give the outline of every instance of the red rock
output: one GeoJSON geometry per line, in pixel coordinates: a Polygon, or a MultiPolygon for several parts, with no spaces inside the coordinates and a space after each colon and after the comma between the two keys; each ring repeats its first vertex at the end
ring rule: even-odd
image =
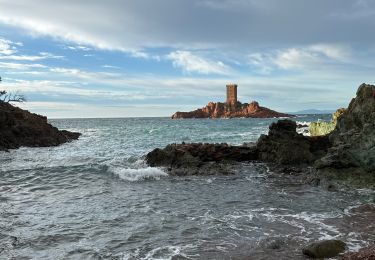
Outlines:
{"type": "Polygon", "coordinates": [[[254,101],[250,103],[245,103],[237,102],[236,104],[232,104],[217,102],[218,103],[210,102],[203,108],[188,112],[178,112],[174,113],[171,117],[172,119],[187,118],[242,118],[240,117],[249,118],[264,118],[287,117],[293,117],[293,115],[278,112],[265,107],[260,106],[258,102],[254,101]]]}

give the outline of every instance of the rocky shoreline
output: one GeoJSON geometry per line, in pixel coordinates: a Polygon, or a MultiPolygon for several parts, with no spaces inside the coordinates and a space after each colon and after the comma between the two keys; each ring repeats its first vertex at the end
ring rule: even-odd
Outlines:
{"type": "Polygon", "coordinates": [[[55,146],[78,139],[81,134],[64,130],[59,130],[47,122],[47,117],[35,114],[17,107],[5,102],[0,102],[0,151],[7,151],[10,149],[16,149],[23,146],[30,147],[44,147],[55,146]]]}
{"type": "Polygon", "coordinates": [[[256,161],[268,162],[275,166],[284,166],[281,168],[297,171],[296,169],[305,166],[322,157],[327,151],[331,144],[327,136],[312,137],[304,136],[296,132],[296,125],[295,121],[287,120],[281,120],[270,125],[268,135],[262,135],[256,144],[249,143],[238,146],[232,146],[225,143],[219,144],[199,143],[183,144],[171,144],[162,149],[155,149],[146,155],[146,161],[149,166],[156,167],[164,167],[171,175],[195,175],[230,174],[225,166],[235,162],[256,161]]]}
{"type": "Polygon", "coordinates": [[[218,164],[225,165],[231,162],[246,161],[258,161],[267,163],[279,170],[286,171],[293,169],[306,172],[313,183],[319,183],[324,176],[337,177],[343,176],[347,173],[352,176],[375,176],[375,99],[372,94],[375,90],[375,85],[362,84],[358,89],[356,97],[352,99],[348,107],[337,120],[335,128],[331,133],[321,136],[305,136],[296,132],[297,125],[294,121],[286,119],[271,124],[268,135],[262,135],[254,145],[245,144],[240,146],[233,146],[226,144],[171,144],[162,149],[157,148],[146,155],[146,161],[149,166],[165,167],[170,174],[180,175],[211,174],[219,173],[226,174],[225,167],[217,166],[218,164]],[[210,171],[200,169],[206,167],[212,167],[210,171]]]}
{"type": "MultiPolygon", "coordinates": [[[[323,186],[331,191],[335,191],[338,185],[354,185],[375,187],[375,85],[361,84],[357,90],[356,97],[352,99],[347,109],[337,118],[337,122],[333,131],[326,135],[312,137],[298,134],[296,130],[297,124],[291,120],[281,120],[270,125],[268,135],[262,135],[255,144],[246,144],[239,146],[233,146],[226,144],[171,144],[162,149],[156,149],[147,154],[145,158],[148,165],[162,167],[171,175],[196,175],[231,174],[231,164],[238,162],[255,161],[264,162],[271,166],[272,171],[299,177],[306,183],[323,186]]],[[[345,245],[342,241],[328,240],[310,244],[303,248],[303,254],[316,258],[334,257],[345,251],[345,245]]],[[[362,249],[358,252],[344,254],[341,259],[375,259],[374,246],[362,249]]]]}

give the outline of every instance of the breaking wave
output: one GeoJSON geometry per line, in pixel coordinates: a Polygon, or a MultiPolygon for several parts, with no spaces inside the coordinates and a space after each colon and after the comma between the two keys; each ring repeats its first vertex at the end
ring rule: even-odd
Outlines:
{"type": "Polygon", "coordinates": [[[109,171],[118,176],[120,179],[133,182],[137,181],[146,180],[158,180],[162,177],[168,176],[168,174],[164,172],[164,171],[158,168],[152,167],[143,168],[137,169],[127,168],[113,167],[109,167],[109,171]]]}

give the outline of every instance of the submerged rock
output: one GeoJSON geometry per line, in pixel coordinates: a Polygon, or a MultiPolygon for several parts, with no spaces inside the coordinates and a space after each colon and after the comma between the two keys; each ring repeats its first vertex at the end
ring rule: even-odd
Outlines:
{"type": "Polygon", "coordinates": [[[177,112],[171,116],[172,119],[187,118],[234,118],[238,117],[253,118],[264,118],[287,117],[293,117],[293,115],[277,112],[268,108],[260,106],[258,102],[254,101],[250,103],[246,103],[236,102],[235,104],[231,104],[218,102],[216,103],[212,102],[208,103],[205,107],[189,112],[177,112]]]}
{"type": "Polygon", "coordinates": [[[307,245],[304,249],[303,247],[302,252],[303,254],[313,258],[327,258],[334,257],[345,251],[346,245],[345,243],[339,240],[324,240],[322,241],[317,242],[307,245]]]}
{"type": "Polygon", "coordinates": [[[32,113],[28,111],[15,107],[8,103],[0,102],[0,150],[7,151],[5,150],[18,148],[22,146],[35,147],[40,147],[55,146],[76,139],[80,136],[80,133],[71,132],[63,130],[59,130],[48,123],[46,117],[32,113]]]}

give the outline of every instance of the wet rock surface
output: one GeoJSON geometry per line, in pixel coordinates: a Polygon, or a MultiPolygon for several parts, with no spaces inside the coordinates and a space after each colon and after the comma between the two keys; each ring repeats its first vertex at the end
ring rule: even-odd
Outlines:
{"type": "Polygon", "coordinates": [[[200,109],[188,112],[177,112],[171,116],[172,119],[187,118],[234,118],[238,117],[253,118],[263,118],[286,117],[293,117],[293,115],[278,112],[265,107],[260,106],[258,102],[254,101],[250,103],[244,103],[238,102],[235,104],[230,104],[218,102],[217,103],[211,102],[206,106],[200,109]]]}
{"type": "Polygon", "coordinates": [[[35,147],[41,147],[56,146],[79,138],[80,133],[71,132],[64,130],[60,130],[47,123],[47,117],[28,112],[30,111],[23,110],[8,103],[0,102],[0,150],[6,151],[9,149],[14,149],[22,146],[35,147]]]}
{"type": "Polygon", "coordinates": [[[313,258],[329,258],[334,257],[345,251],[346,245],[345,243],[339,240],[324,240],[322,241],[317,242],[307,245],[304,249],[303,247],[302,252],[303,254],[313,258]]]}
{"type": "Polygon", "coordinates": [[[357,252],[352,252],[344,254],[341,258],[338,259],[343,260],[374,260],[375,258],[375,245],[371,245],[373,246],[366,247],[361,249],[357,252]]]}
{"type": "MultiPolygon", "coordinates": [[[[202,173],[200,167],[206,167],[205,172],[218,172],[207,170],[216,168],[218,163],[226,163],[230,161],[260,161],[269,163],[276,166],[277,171],[293,173],[301,172],[301,167],[306,172],[312,173],[307,182],[319,185],[325,182],[320,180],[326,176],[330,177],[326,179],[341,177],[345,179],[353,177],[358,180],[368,181],[375,171],[375,100],[373,96],[375,86],[362,84],[358,89],[356,98],[351,101],[348,108],[339,110],[334,117],[337,123],[334,131],[327,135],[319,136],[305,136],[296,132],[297,125],[294,121],[286,119],[273,123],[269,128],[269,133],[260,137],[255,145],[232,146],[225,144],[175,144],[169,145],[163,149],[155,149],[146,156],[147,163],[151,166],[161,166],[169,169],[188,168],[192,166],[194,174],[202,173]],[[207,165],[209,163],[216,165],[207,165]]],[[[325,184],[328,190],[336,190],[335,185],[329,182],[325,184]]],[[[220,110],[215,108],[214,117],[221,117],[220,110]]],[[[214,102],[208,107],[216,107],[214,102]]],[[[253,104],[252,107],[258,107],[258,104],[253,104]]],[[[198,113],[206,113],[204,109],[198,113]]],[[[184,170],[185,174],[190,170],[184,170]]]]}
{"type": "Polygon", "coordinates": [[[335,129],[329,136],[332,143],[332,147],[324,157],[317,161],[315,165],[317,169],[323,169],[327,168],[332,170],[346,168],[358,168],[353,171],[375,173],[375,99],[372,94],[375,89],[373,85],[362,84],[358,89],[356,97],[350,103],[348,108],[337,120],[337,124],[335,129]]]}
{"type": "Polygon", "coordinates": [[[262,135],[256,144],[246,144],[239,146],[232,146],[225,143],[221,144],[196,143],[184,144],[171,144],[162,149],[155,149],[146,155],[146,162],[153,167],[166,167],[171,174],[182,175],[209,174],[228,172],[227,167],[228,163],[234,162],[253,161],[260,161],[269,162],[286,172],[300,172],[300,166],[308,164],[325,154],[330,144],[328,137],[307,137],[296,132],[296,122],[289,120],[280,120],[270,125],[269,135],[262,135]]]}
{"type": "Polygon", "coordinates": [[[259,138],[256,146],[258,151],[258,160],[267,162],[271,162],[280,165],[295,165],[308,164],[323,156],[331,145],[331,144],[327,136],[317,137],[311,137],[305,136],[296,132],[296,122],[289,120],[280,120],[277,122],[270,125],[268,135],[263,135],[259,138]]]}
{"type": "Polygon", "coordinates": [[[184,143],[180,144],[171,144],[162,149],[155,149],[146,155],[146,162],[153,167],[165,167],[171,175],[211,175],[220,173],[223,174],[230,174],[231,172],[229,165],[234,162],[254,160],[257,158],[257,151],[255,146],[250,146],[246,145],[240,146],[231,146],[225,143],[221,144],[195,143],[187,144],[184,143]]]}

